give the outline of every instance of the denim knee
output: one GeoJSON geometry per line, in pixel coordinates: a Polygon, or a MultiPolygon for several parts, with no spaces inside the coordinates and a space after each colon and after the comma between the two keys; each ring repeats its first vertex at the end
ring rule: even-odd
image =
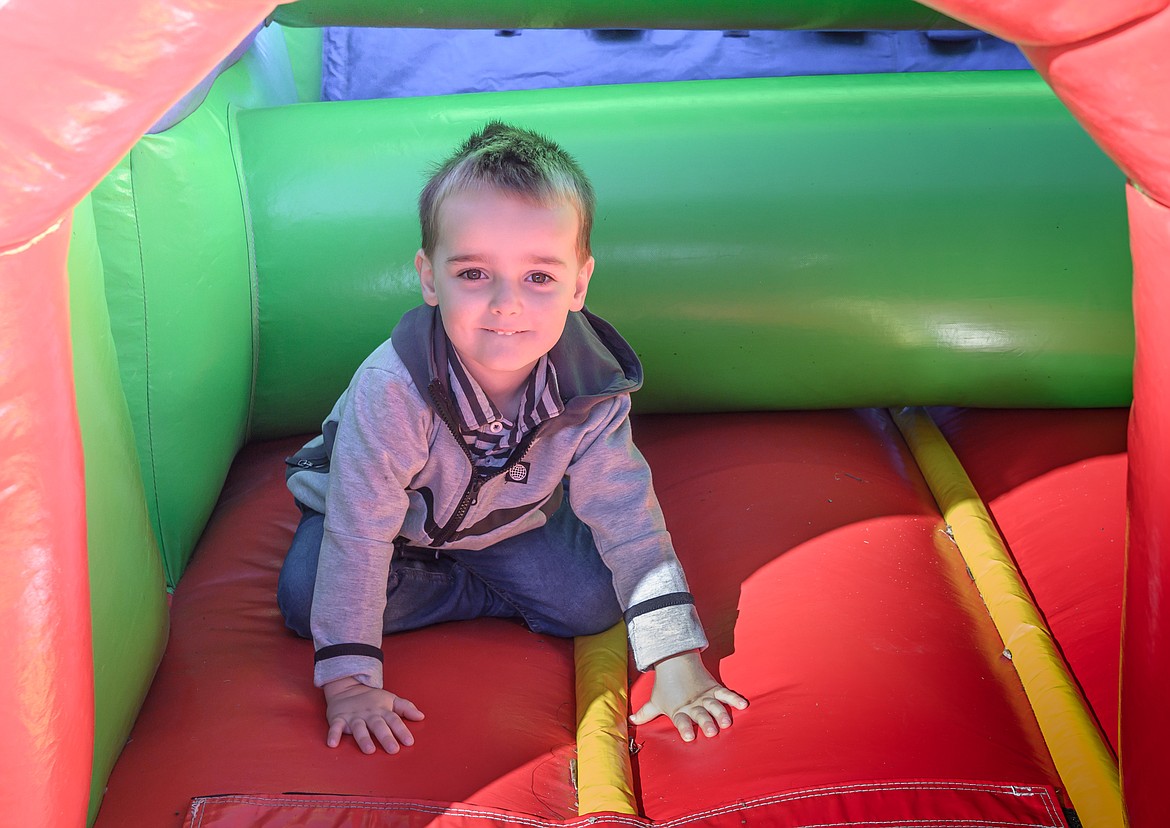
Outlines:
{"type": "Polygon", "coordinates": [[[277,604],[285,620],[286,626],[302,638],[311,638],[311,624],[312,586],[310,585],[306,601],[305,591],[300,584],[292,584],[286,579],[282,577],[278,582],[277,593],[277,604]]]}
{"type": "Polygon", "coordinates": [[[594,582],[586,585],[592,588],[566,594],[564,603],[552,617],[545,619],[539,624],[542,632],[561,637],[573,637],[597,634],[608,629],[621,620],[622,612],[612,585],[594,582]]]}
{"type": "Polygon", "coordinates": [[[316,512],[306,511],[295,533],[280,573],[277,586],[277,603],[287,627],[303,638],[311,638],[311,613],[318,561],[323,533],[324,516],[316,512]]]}

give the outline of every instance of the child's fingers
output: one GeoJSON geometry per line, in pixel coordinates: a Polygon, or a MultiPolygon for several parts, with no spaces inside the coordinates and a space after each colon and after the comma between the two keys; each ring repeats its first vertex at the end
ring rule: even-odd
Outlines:
{"type": "Polygon", "coordinates": [[[678,712],[671,718],[682,739],[686,742],[694,741],[696,735],[693,720],[686,712],[678,712]]]}
{"type": "Polygon", "coordinates": [[[393,707],[395,713],[405,719],[412,721],[420,721],[425,718],[424,714],[410,701],[401,697],[396,697],[393,707]]]}
{"type": "Polygon", "coordinates": [[[709,738],[717,735],[719,731],[719,726],[714,716],[704,707],[689,707],[687,713],[694,722],[697,729],[709,738]]]}
{"type": "MultiPolygon", "coordinates": [[[[388,724],[388,728],[397,742],[404,746],[408,747],[414,744],[414,737],[405,721],[400,716],[392,716],[387,718],[388,724]]],[[[387,752],[396,752],[388,749],[387,752]]]]}
{"type": "Polygon", "coordinates": [[[326,738],[327,747],[336,748],[340,743],[342,735],[346,732],[347,728],[345,720],[339,717],[331,720],[326,738]]]}
{"type": "Polygon", "coordinates": [[[715,698],[724,703],[729,704],[737,709],[742,710],[747,708],[748,702],[746,698],[724,687],[721,686],[715,689],[715,698]]]}
{"type": "MultiPolygon", "coordinates": [[[[703,706],[707,712],[713,719],[720,729],[732,726],[732,720],[730,715],[723,703],[717,699],[708,697],[703,700],[703,706]]],[[[707,735],[715,735],[710,733],[707,735]]]]}
{"type": "Polygon", "coordinates": [[[376,748],[370,734],[365,721],[361,719],[356,719],[350,726],[351,732],[360,749],[367,755],[375,752],[376,748]]]}
{"type": "MultiPolygon", "coordinates": [[[[374,736],[387,754],[396,754],[400,749],[400,744],[393,727],[385,718],[375,718],[368,726],[374,736]]],[[[392,721],[401,724],[401,719],[395,716],[392,721]]],[[[409,737],[409,731],[405,734],[409,737]]]]}

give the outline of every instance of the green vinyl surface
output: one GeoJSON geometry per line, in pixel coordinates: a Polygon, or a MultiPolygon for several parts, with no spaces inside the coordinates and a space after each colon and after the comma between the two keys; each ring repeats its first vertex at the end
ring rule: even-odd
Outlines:
{"type": "Polygon", "coordinates": [[[77,410],[84,451],[86,487],[86,519],[94,673],[95,732],[89,822],[94,822],[110,772],[125,743],[153,677],[167,639],[168,617],[162,563],[146,508],[133,433],[119,374],[103,287],[103,275],[90,200],[85,199],[75,208],[69,258],[71,328],[77,410]]]}
{"type": "Polygon", "coordinates": [[[1132,338],[1128,244],[1121,176],[1033,72],[845,76],[691,82],[319,104],[240,113],[238,135],[259,300],[259,351],[252,423],[256,438],[315,429],[362,359],[385,338],[402,312],[420,301],[412,260],[419,243],[415,202],[429,166],[491,117],[546,132],[576,156],[595,183],[599,205],[593,241],[597,264],[587,304],[622,330],[646,363],[646,387],[634,397],[638,411],[740,410],[922,404],[1024,407],[1126,405],[1130,398],[1132,338]]]}
{"type": "Polygon", "coordinates": [[[912,0],[753,0],[597,0],[496,0],[492,3],[463,0],[432,0],[405,4],[394,0],[300,0],[276,7],[274,20],[287,26],[362,26],[454,28],[651,28],[674,29],[935,29],[968,28],[962,24],[912,0]]]}
{"type": "Polygon", "coordinates": [[[218,78],[196,111],[168,130],[143,137],[94,192],[94,212],[106,273],[106,291],[125,391],[135,431],[148,503],[171,586],[177,583],[217,497],[228,468],[246,434],[253,368],[253,310],[247,238],[240,208],[240,196],[227,123],[233,108],[291,103],[297,100],[284,40],[278,28],[263,29],[248,52],[218,78]]]}

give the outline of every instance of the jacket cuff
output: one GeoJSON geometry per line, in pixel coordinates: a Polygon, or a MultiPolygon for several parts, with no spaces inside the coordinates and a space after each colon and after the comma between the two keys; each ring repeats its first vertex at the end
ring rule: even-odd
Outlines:
{"type": "Polygon", "coordinates": [[[629,640],[637,669],[644,672],[663,659],[689,651],[706,649],[708,642],[693,604],[677,604],[656,609],[636,615],[628,621],[629,640]]]}
{"type": "Polygon", "coordinates": [[[341,678],[352,677],[362,684],[379,689],[383,687],[383,666],[381,661],[375,657],[356,655],[343,655],[316,661],[314,668],[314,685],[320,688],[327,683],[341,678]]]}

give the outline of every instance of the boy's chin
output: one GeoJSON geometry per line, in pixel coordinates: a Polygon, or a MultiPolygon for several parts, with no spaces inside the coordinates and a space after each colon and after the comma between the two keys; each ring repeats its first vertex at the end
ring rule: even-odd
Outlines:
{"type": "Polygon", "coordinates": [[[466,350],[456,347],[457,352],[465,364],[472,365],[479,369],[504,374],[508,374],[531,369],[535,364],[547,351],[540,352],[532,348],[519,348],[506,346],[500,347],[479,348],[466,350]]]}

